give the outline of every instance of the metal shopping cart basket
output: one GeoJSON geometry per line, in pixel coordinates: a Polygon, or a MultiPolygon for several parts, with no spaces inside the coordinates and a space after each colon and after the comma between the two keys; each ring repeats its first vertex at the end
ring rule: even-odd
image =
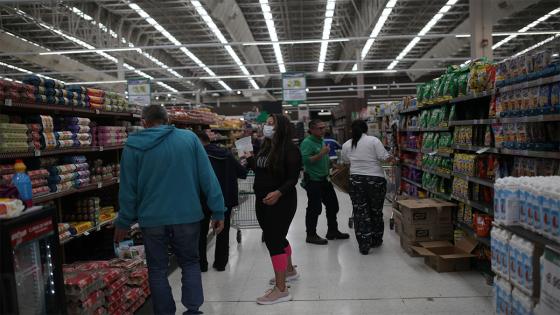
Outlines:
{"type": "Polygon", "coordinates": [[[242,239],[241,229],[246,229],[259,228],[259,224],[256,216],[255,201],[255,194],[253,189],[254,179],[254,173],[250,172],[246,179],[240,180],[238,181],[239,193],[239,205],[233,209],[231,221],[231,226],[237,229],[237,234],[236,239],[238,243],[241,243],[242,239]]]}

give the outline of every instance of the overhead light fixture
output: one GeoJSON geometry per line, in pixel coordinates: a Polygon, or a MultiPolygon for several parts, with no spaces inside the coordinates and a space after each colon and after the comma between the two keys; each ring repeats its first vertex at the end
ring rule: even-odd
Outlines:
{"type": "MultiPolygon", "coordinates": [[[[202,5],[199,0],[191,0],[191,3],[195,8],[197,12],[206,23],[210,29],[222,44],[227,44],[229,43],[221,31],[214,22],[208,13],[202,5]]],[[[228,53],[238,66],[244,75],[250,75],[248,70],[234,50],[230,45],[223,46],[228,53]]],[[[250,78],[249,77],[249,81],[253,88],[258,90],[260,88],[254,79],[250,78]]]]}
{"type": "Polygon", "coordinates": [[[439,9],[438,13],[436,13],[428,23],[418,32],[417,36],[412,39],[409,43],[390,64],[387,68],[388,70],[392,70],[414,47],[420,40],[422,36],[426,35],[430,31],[432,27],[436,25],[441,18],[452,8],[452,6],[456,4],[458,0],[448,0],[444,6],[439,9]]]}
{"type": "MultiPolygon", "coordinates": [[[[0,62],[0,66],[2,66],[24,73],[29,74],[33,74],[35,73],[29,70],[12,65],[2,62],[0,62]]],[[[47,79],[51,79],[54,80],[54,79],[48,76],[37,74],[37,76],[47,79]]],[[[7,79],[9,78],[4,78],[7,79]]],[[[11,80],[13,79],[8,79],[11,80]]],[[[19,82],[21,81],[16,81],[19,82]]],[[[61,82],[63,82],[62,80],[61,82]]]]}
{"type": "Polygon", "coordinates": [[[264,41],[250,42],[244,43],[241,45],[246,46],[257,46],[272,45],[276,43],[280,45],[284,45],[307,44],[311,44],[320,43],[327,42],[325,43],[342,42],[347,42],[351,40],[348,38],[338,38],[336,39],[320,39],[298,40],[287,40],[274,42],[270,41],[264,41]]]}
{"type": "Polygon", "coordinates": [[[309,88],[306,88],[306,92],[309,92],[309,88]]]}
{"type": "Polygon", "coordinates": [[[241,95],[242,92],[239,90],[237,92],[238,95],[241,95]]]}
{"type": "MultiPolygon", "coordinates": [[[[560,8],[556,8],[556,9],[551,11],[545,15],[534,21],[530,23],[524,27],[518,30],[518,32],[523,33],[527,32],[527,31],[550,18],[558,13],[560,13],[560,8]]],[[[508,36],[492,46],[493,51],[494,50],[505,44],[518,36],[518,35],[513,34],[508,36]]]]}
{"type": "Polygon", "coordinates": [[[552,53],[552,57],[557,57],[560,55],[558,53],[554,53],[553,55],[552,53]]]}
{"type": "Polygon", "coordinates": [[[278,43],[278,38],[275,27],[273,18],[268,0],[259,0],[261,8],[269,34],[270,38],[273,43],[273,50],[275,54],[276,60],[281,73],[285,73],[286,70],[280,47],[278,43]]]}
{"type": "MultiPolygon", "coordinates": [[[[184,45],[179,41],[164,28],[147,13],[137,4],[133,3],[129,3],[129,7],[132,9],[163,35],[170,41],[174,44],[178,46],[184,45]]],[[[195,55],[189,50],[185,47],[181,47],[180,50],[188,57],[212,77],[217,75],[209,68],[195,55]]],[[[232,90],[226,83],[221,80],[218,80],[218,83],[228,91],[232,90]]]]}
{"type": "Polygon", "coordinates": [[[365,70],[361,71],[334,71],[330,72],[331,75],[342,74],[376,74],[391,73],[395,73],[398,71],[396,70],[365,70]]]}
{"type": "MultiPolygon", "coordinates": [[[[371,48],[374,43],[376,38],[379,34],[392,11],[395,6],[396,6],[397,0],[389,0],[385,6],[370,35],[363,48],[362,48],[360,56],[361,60],[364,60],[368,54],[371,48]]],[[[357,64],[354,64],[352,71],[356,71],[358,66],[357,64]]]]}
{"type": "MultiPolygon", "coordinates": [[[[527,48],[513,55],[512,57],[516,57],[526,53],[539,47],[544,45],[545,44],[550,42],[555,39],[560,38],[560,34],[557,34],[546,39],[527,48]]],[[[558,56],[558,54],[555,55],[558,56]]]]}
{"type": "Polygon", "coordinates": [[[100,52],[113,52],[130,51],[134,51],[141,52],[141,50],[137,48],[125,47],[122,48],[117,48],[95,49],[86,49],[78,50],[56,51],[42,52],[38,54],[41,55],[56,55],[75,54],[89,53],[100,52]]]}
{"type": "MultiPolygon", "coordinates": [[[[322,37],[322,40],[328,40],[330,37],[330,33],[336,4],[336,0],[328,0],[326,7],[322,37]]],[[[320,50],[319,61],[317,72],[323,72],[325,63],[328,46],[328,42],[321,42],[320,50]]]]}
{"type": "Polygon", "coordinates": [[[375,86],[374,84],[372,88],[374,89],[372,90],[374,90],[378,89],[377,88],[376,84],[375,86]]]}
{"type": "Polygon", "coordinates": [[[171,94],[167,94],[167,97],[171,97],[171,94]]]}
{"type": "Polygon", "coordinates": [[[322,110],[320,110],[322,111],[317,114],[320,116],[328,116],[332,115],[332,112],[330,111],[326,111],[326,112],[322,110]]]}
{"type": "Polygon", "coordinates": [[[126,80],[109,80],[105,81],[90,81],[74,82],[70,82],[66,84],[73,85],[93,85],[112,84],[125,83],[128,81],[126,80]]]}

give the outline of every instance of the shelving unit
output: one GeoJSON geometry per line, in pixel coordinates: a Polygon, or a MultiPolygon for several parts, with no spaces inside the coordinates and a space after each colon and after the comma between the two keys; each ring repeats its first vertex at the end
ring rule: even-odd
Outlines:
{"type": "Polygon", "coordinates": [[[116,219],[117,218],[114,218],[103,222],[85,231],[69,237],[60,241],[60,244],[63,245],[83,236],[87,236],[91,233],[95,232],[99,232],[104,227],[113,224],[116,219]]]}

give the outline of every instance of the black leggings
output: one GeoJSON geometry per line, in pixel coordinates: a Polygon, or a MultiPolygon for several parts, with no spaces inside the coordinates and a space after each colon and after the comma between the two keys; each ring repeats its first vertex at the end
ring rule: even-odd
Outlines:
{"type": "Polygon", "coordinates": [[[293,191],[281,196],[276,204],[271,206],[266,205],[261,201],[266,197],[267,193],[262,193],[256,192],[256,213],[259,224],[263,232],[264,241],[271,256],[279,255],[285,253],[285,249],[290,245],[286,238],[297,208],[297,195],[295,189],[293,191]]]}

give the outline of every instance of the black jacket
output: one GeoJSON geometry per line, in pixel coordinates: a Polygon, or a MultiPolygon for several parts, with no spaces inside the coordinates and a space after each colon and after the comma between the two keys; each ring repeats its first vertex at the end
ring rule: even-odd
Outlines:
{"type": "Polygon", "coordinates": [[[230,208],[238,205],[238,178],[245,179],[248,173],[247,169],[240,164],[234,157],[230,151],[213,144],[205,145],[205,149],[207,153],[222,190],[226,207],[230,208]]]}

